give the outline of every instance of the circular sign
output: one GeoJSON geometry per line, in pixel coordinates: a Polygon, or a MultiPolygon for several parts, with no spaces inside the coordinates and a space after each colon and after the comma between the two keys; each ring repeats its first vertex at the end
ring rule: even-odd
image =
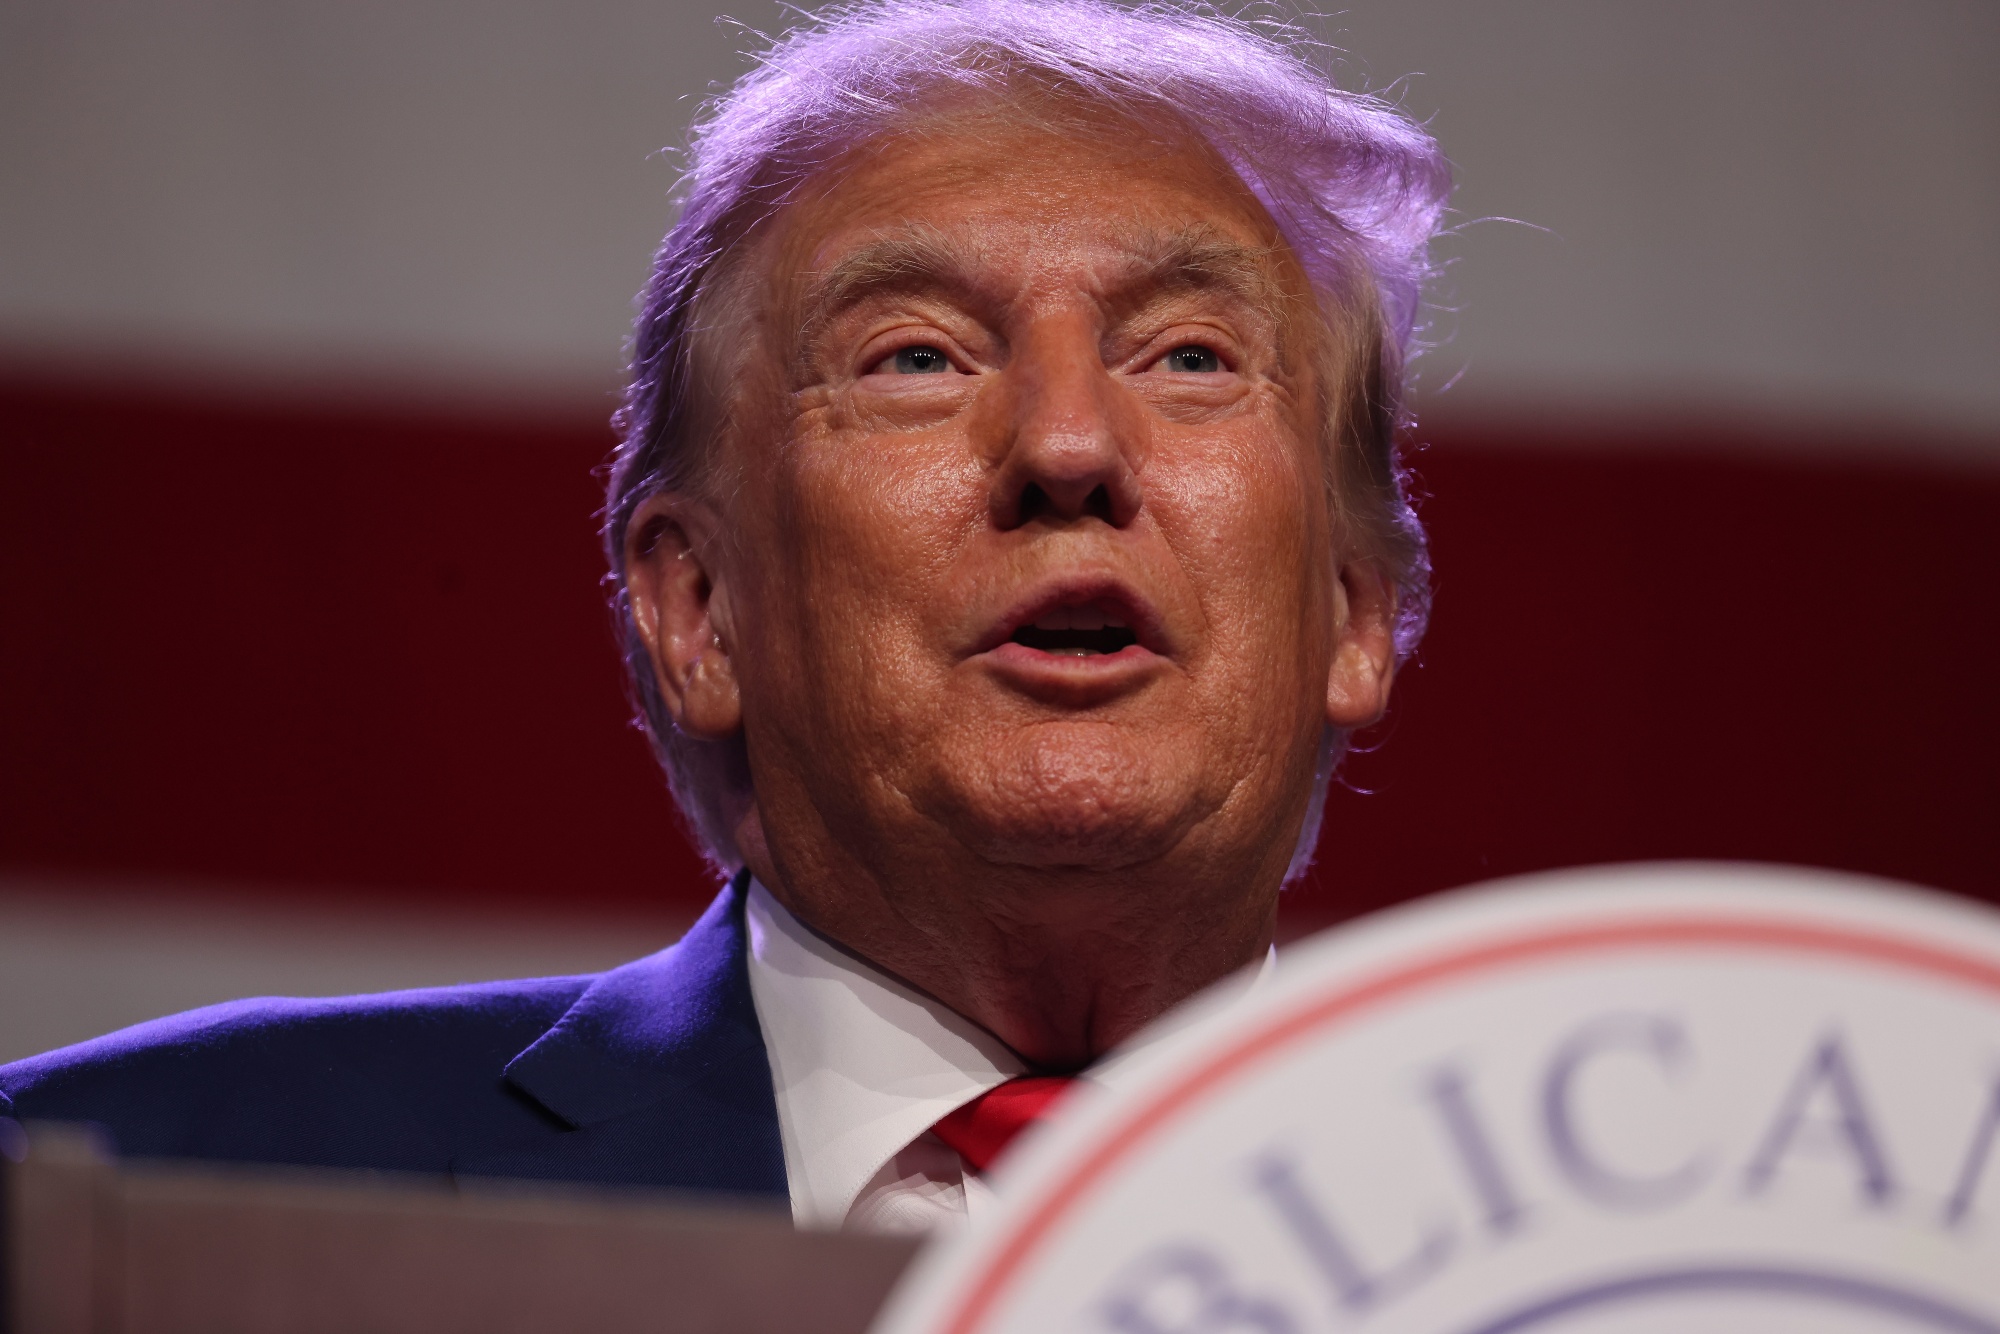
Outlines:
{"type": "Polygon", "coordinates": [[[1379,1334],[1658,1334],[1696,1329],[1788,1334],[2000,1333],[2000,914],[1919,890],[1823,872],[1681,864],[1565,872],[1459,892],[1337,930],[1288,950],[1272,980],[1241,1000],[1199,1000],[1118,1093],[1088,1097],[1011,1159],[997,1184],[1004,1204],[967,1238],[927,1253],[883,1314],[879,1334],[1206,1334],[1337,1330],[1379,1334]]]}

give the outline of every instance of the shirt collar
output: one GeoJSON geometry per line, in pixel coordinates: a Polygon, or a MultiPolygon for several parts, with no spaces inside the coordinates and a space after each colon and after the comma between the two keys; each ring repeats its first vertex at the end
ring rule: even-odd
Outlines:
{"type": "MultiPolygon", "coordinates": [[[[753,878],[745,908],[749,939],[748,979],[769,1059],[794,1217],[800,1225],[834,1227],[844,1221],[858,1194],[886,1163],[949,1112],[1027,1070],[1020,1058],[990,1032],[806,927],[753,878]]],[[[1188,1020],[1169,1014],[1089,1069],[1089,1082],[1113,1089],[1123,1087],[1170,1047],[1188,1020]]],[[[1218,987],[1239,987],[1239,997],[1263,985],[1275,965],[1275,950],[1218,987]]]]}
{"type": "Polygon", "coordinates": [[[1021,1060],[996,1037],[938,1002],[811,931],[753,879],[746,906],[750,987],[769,1058],[794,1215],[801,1225],[838,1226],[862,1188],[897,1153],[954,1109],[1026,1070],[1021,1060]]]}

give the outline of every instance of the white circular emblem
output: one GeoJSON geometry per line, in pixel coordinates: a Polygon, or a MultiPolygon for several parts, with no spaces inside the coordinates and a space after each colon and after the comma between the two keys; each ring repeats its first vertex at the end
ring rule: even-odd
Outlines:
{"type": "Polygon", "coordinates": [[[1657,1334],[1708,1331],[2000,1334],[2000,914],[1916,890],[1820,872],[1686,864],[1559,873],[1451,895],[1342,929],[1292,949],[1270,984],[1237,1002],[1198,1001],[1193,1022],[1125,1092],[1088,1098],[1007,1164],[1000,1212],[967,1239],[927,1254],[883,1315],[881,1334],[1206,1334],[1344,1330],[1376,1334],[1657,1334]]]}

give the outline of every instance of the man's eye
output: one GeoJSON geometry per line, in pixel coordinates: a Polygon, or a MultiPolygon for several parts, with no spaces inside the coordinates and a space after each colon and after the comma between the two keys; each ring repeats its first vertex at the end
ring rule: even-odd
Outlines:
{"type": "Polygon", "coordinates": [[[890,360],[896,374],[933,374],[947,372],[950,368],[949,358],[939,349],[928,345],[915,345],[899,349],[890,360]]]}
{"type": "Polygon", "coordinates": [[[1219,372],[1222,368],[1220,360],[1216,353],[1210,349],[1199,345],[1184,345],[1169,352],[1160,362],[1165,369],[1178,372],[1208,373],[1219,372]]]}

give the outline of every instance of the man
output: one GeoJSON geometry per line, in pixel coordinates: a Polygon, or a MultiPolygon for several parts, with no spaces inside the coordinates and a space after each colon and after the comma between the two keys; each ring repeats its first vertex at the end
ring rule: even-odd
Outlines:
{"type": "Polygon", "coordinates": [[[637,695],[677,796],[729,886],[677,947],[606,974],[338,1000],[242,1002],[161,1021],[0,1070],[13,1115],[105,1121],[126,1152],[647,1184],[780,1195],[803,1223],[922,1228],[979,1210],[986,1163],[1072,1073],[1116,1084],[1128,1039],[1181,1000],[1267,960],[1280,886],[1310,857],[1326,782],[1348,732],[1377,718],[1424,618],[1426,561],[1393,461],[1404,361],[1447,172],[1428,137],[1379,103],[1331,91],[1306,61],[1256,30],[1192,12],[987,0],[941,7],[851,9],[782,41],[698,126],[687,194],[647,292],[607,506],[607,542],[637,695]]]}

